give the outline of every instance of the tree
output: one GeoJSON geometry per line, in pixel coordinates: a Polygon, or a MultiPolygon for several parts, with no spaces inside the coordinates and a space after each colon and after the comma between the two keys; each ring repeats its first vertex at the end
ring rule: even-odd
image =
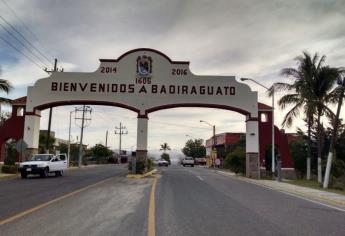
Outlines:
{"type": "Polygon", "coordinates": [[[160,151],[164,151],[162,152],[164,153],[169,150],[171,150],[171,149],[167,143],[165,143],[161,144],[161,146],[160,151]]]}
{"type": "Polygon", "coordinates": [[[345,163],[345,125],[340,125],[339,127],[337,141],[335,147],[335,151],[337,159],[340,159],[344,161],[345,163]]]}
{"type": "Polygon", "coordinates": [[[58,147],[57,145],[57,150],[61,151],[59,152],[62,153],[66,153],[67,155],[68,151],[68,145],[64,143],[59,143],[58,147]]]}
{"type": "Polygon", "coordinates": [[[12,139],[9,139],[5,144],[5,154],[4,165],[11,165],[11,166],[15,165],[16,158],[17,154],[16,147],[16,141],[12,139]]]}
{"type": "MultiPolygon", "coordinates": [[[[39,148],[41,153],[45,151],[46,149],[46,147],[47,135],[40,135],[39,138],[39,148]]],[[[54,137],[50,136],[48,146],[49,151],[53,151],[54,147],[54,144],[56,140],[54,137]]]]}
{"type": "Polygon", "coordinates": [[[106,162],[106,158],[111,156],[112,155],[112,151],[107,147],[101,144],[96,144],[95,146],[91,148],[91,152],[94,157],[96,157],[97,164],[98,163],[102,163],[106,162]]]}
{"type": "Polygon", "coordinates": [[[225,160],[225,167],[228,168],[236,173],[244,173],[245,171],[245,148],[241,147],[242,146],[237,146],[234,151],[228,154],[225,160]]]}
{"type": "Polygon", "coordinates": [[[17,154],[16,147],[16,141],[12,139],[9,139],[5,144],[5,155],[4,164],[1,168],[1,171],[4,173],[15,173],[17,172],[17,168],[15,165],[16,158],[17,154]]]}
{"type": "Polygon", "coordinates": [[[161,159],[162,159],[168,162],[170,166],[171,163],[170,156],[168,153],[164,153],[161,155],[161,159]]]}
{"type": "MultiPolygon", "coordinates": [[[[5,92],[7,94],[12,90],[12,86],[8,80],[0,79],[0,93],[3,92],[5,92]]],[[[12,100],[2,97],[0,97],[0,113],[1,111],[1,104],[4,103],[8,103],[12,100]]],[[[0,70],[0,75],[1,73],[1,68],[0,70]]]]}
{"type": "Polygon", "coordinates": [[[10,118],[11,114],[8,112],[1,112],[0,110],[0,126],[8,119],[10,118]]]}
{"type": "Polygon", "coordinates": [[[338,82],[338,86],[335,91],[335,95],[333,97],[337,98],[338,101],[337,110],[335,117],[332,123],[333,123],[333,129],[330,146],[328,155],[327,159],[327,163],[324,181],[323,186],[323,188],[328,188],[329,179],[332,163],[333,154],[335,151],[337,139],[339,123],[339,119],[341,107],[342,106],[345,89],[345,78],[341,79],[339,74],[344,74],[345,70],[343,70],[339,73],[338,82]]]}
{"type": "Polygon", "coordinates": [[[299,141],[291,141],[289,144],[289,146],[293,162],[294,162],[294,167],[300,177],[303,177],[306,173],[306,161],[305,157],[307,154],[307,144],[305,141],[301,140],[299,141]]]}
{"type": "MultiPolygon", "coordinates": [[[[78,165],[79,151],[79,144],[75,143],[71,143],[70,148],[70,164],[74,166],[78,165]]],[[[85,153],[86,151],[86,149],[84,144],[82,148],[83,149],[82,153],[85,153]]]]}
{"type": "Polygon", "coordinates": [[[204,145],[203,144],[203,139],[193,139],[195,140],[189,139],[186,143],[184,148],[182,150],[185,156],[196,158],[202,158],[206,156],[206,149],[204,145]]]}
{"type": "Polygon", "coordinates": [[[307,168],[307,179],[310,179],[311,140],[311,131],[315,115],[316,119],[318,133],[317,137],[318,141],[318,180],[321,181],[321,121],[320,123],[321,116],[325,113],[331,113],[327,105],[330,101],[335,91],[331,91],[335,81],[340,71],[339,68],[332,68],[328,66],[324,66],[325,56],[319,57],[317,53],[312,57],[307,52],[303,52],[303,55],[296,58],[298,68],[286,68],[282,69],[281,74],[286,77],[292,80],[292,83],[275,83],[270,89],[270,95],[272,95],[274,91],[286,91],[290,92],[279,99],[278,104],[281,109],[283,109],[290,105],[294,107],[286,114],[282,124],[284,126],[290,127],[292,125],[293,121],[299,114],[302,109],[306,118],[308,134],[308,145],[307,168]]]}

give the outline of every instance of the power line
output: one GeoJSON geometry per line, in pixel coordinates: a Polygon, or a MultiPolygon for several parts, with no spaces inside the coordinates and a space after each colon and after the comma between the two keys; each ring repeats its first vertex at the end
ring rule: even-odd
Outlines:
{"type": "MultiPolygon", "coordinates": [[[[43,44],[40,41],[34,32],[30,30],[30,29],[24,22],[15,12],[13,8],[9,6],[9,4],[3,0],[2,1],[12,13],[19,21],[22,25],[31,35],[38,43],[39,44],[44,48],[43,44]]],[[[53,56],[49,54],[48,54],[52,59],[53,57],[53,56]]],[[[52,60],[47,60],[50,61],[52,60]]]]}
{"type": "MultiPolygon", "coordinates": [[[[31,48],[30,48],[24,43],[15,35],[10,31],[2,24],[0,22],[0,26],[10,35],[16,40],[28,51],[34,56],[44,65],[47,67],[47,64],[39,57],[33,52],[31,48]]],[[[17,30],[12,27],[14,26],[9,25],[10,24],[6,21],[4,19],[1,15],[0,18],[7,23],[12,29],[13,30],[18,33],[23,37],[17,30]]],[[[24,38],[33,48],[37,50],[33,45],[24,38]]]]}
{"type": "Polygon", "coordinates": [[[28,56],[20,50],[17,48],[12,44],[0,35],[0,39],[1,39],[11,47],[15,50],[21,54],[37,66],[41,69],[42,69],[44,68],[40,65],[30,57],[28,56]]]}
{"type": "Polygon", "coordinates": [[[7,25],[11,27],[11,29],[21,36],[25,41],[26,42],[33,48],[43,57],[50,63],[51,60],[48,58],[38,49],[21,33],[11,24],[3,17],[1,15],[0,17],[7,25]]]}

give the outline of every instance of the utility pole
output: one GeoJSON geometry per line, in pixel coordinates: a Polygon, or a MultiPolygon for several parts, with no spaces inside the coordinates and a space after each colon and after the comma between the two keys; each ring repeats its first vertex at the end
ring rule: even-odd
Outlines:
{"type": "Polygon", "coordinates": [[[70,160],[70,156],[71,144],[70,146],[71,142],[71,121],[72,113],[76,112],[74,111],[70,111],[69,124],[69,128],[68,143],[68,164],[67,162],[69,168],[70,160]]]}
{"type": "MultiPolygon", "coordinates": [[[[49,153],[49,145],[51,129],[52,110],[54,109],[50,108],[49,111],[48,129],[47,133],[46,144],[46,152],[49,153]]],[[[57,67],[57,59],[55,59],[54,62],[54,68],[53,70],[49,70],[46,68],[43,70],[46,71],[47,73],[58,72],[56,71],[63,72],[63,69],[58,70],[57,67]]]]}
{"type": "Polygon", "coordinates": [[[115,127],[115,134],[119,134],[119,156],[118,163],[120,162],[121,152],[121,147],[122,135],[127,135],[128,133],[129,132],[125,129],[127,129],[124,125],[123,127],[121,122],[120,121],[120,125],[119,127],[115,127]],[[119,130],[118,132],[116,131],[119,130]]]}
{"type": "Polygon", "coordinates": [[[107,147],[108,137],[108,131],[107,129],[106,134],[105,147],[107,147]]]}
{"type": "Polygon", "coordinates": [[[76,120],[82,120],[81,129],[80,142],[79,151],[78,166],[80,169],[82,162],[82,154],[83,156],[82,149],[83,136],[84,128],[88,125],[85,125],[85,120],[87,121],[91,121],[91,116],[92,108],[88,106],[84,105],[82,106],[84,107],[76,108],[75,109],[76,113],[79,111],[82,111],[82,118],[78,118],[76,114],[75,121],[76,120]],[[90,118],[85,117],[85,113],[90,113],[90,118]]]}

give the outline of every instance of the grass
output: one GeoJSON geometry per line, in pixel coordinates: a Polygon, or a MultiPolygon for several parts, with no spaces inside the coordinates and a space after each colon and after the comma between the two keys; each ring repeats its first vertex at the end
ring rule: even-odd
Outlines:
{"type": "Polygon", "coordinates": [[[313,180],[298,179],[296,180],[287,181],[286,183],[292,184],[304,187],[312,188],[314,189],[321,190],[325,191],[339,194],[344,195],[345,195],[345,190],[334,189],[330,188],[326,189],[322,188],[322,187],[317,181],[313,180]]]}

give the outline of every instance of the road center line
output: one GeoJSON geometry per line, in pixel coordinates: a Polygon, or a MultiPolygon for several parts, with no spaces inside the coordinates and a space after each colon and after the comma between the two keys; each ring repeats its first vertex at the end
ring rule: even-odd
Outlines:
{"type": "Polygon", "coordinates": [[[109,178],[108,178],[98,182],[79,189],[59,197],[42,204],[37,206],[21,212],[14,215],[10,217],[0,221],[0,226],[11,222],[15,220],[25,216],[39,210],[52,204],[72,196],[84,191],[101,184],[106,182],[116,177],[111,177],[109,178]]]}
{"type": "Polygon", "coordinates": [[[204,179],[200,176],[195,176],[202,181],[204,181],[204,179]]]}
{"type": "Polygon", "coordinates": [[[149,208],[148,217],[148,236],[155,236],[155,193],[156,189],[157,177],[155,177],[153,182],[150,194],[149,208]]]}

